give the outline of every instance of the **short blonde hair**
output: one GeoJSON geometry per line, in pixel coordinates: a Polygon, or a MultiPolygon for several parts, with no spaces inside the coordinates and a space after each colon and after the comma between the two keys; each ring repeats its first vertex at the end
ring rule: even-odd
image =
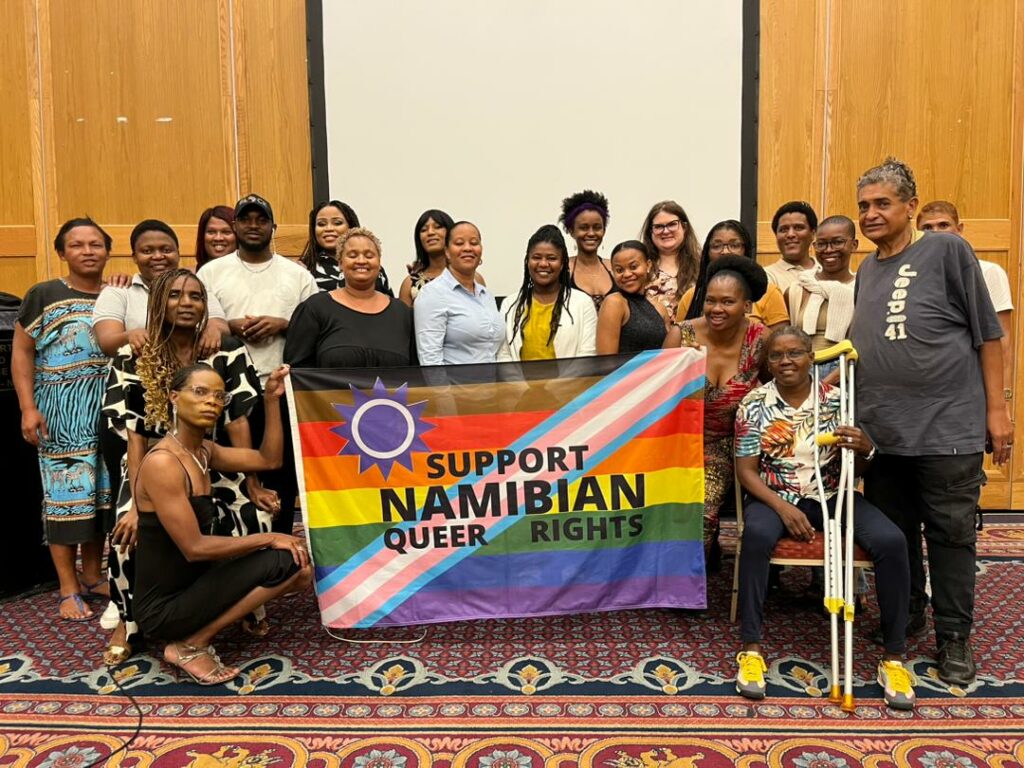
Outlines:
{"type": "Polygon", "coordinates": [[[340,259],[346,244],[354,237],[364,237],[374,243],[378,256],[382,258],[382,249],[380,240],[371,230],[361,227],[356,227],[345,231],[339,238],[336,248],[336,258],[340,259]]]}

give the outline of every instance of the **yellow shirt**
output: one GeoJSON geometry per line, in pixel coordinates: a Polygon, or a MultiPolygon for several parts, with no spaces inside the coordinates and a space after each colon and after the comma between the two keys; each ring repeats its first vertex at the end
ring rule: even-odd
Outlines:
{"type": "MultiPolygon", "coordinates": [[[[766,293],[760,300],[752,303],[752,311],[747,315],[747,319],[756,320],[766,326],[770,327],[777,324],[789,322],[789,316],[782,293],[775,284],[769,283],[766,293]]],[[[679,322],[684,321],[693,297],[695,289],[691,287],[681,298],[675,319],[679,322]]]]}
{"type": "Polygon", "coordinates": [[[523,327],[523,342],[520,357],[522,361],[546,359],[555,359],[555,354],[553,344],[549,342],[552,315],[554,303],[548,304],[539,303],[536,299],[532,299],[528,318],[523,327]]]}

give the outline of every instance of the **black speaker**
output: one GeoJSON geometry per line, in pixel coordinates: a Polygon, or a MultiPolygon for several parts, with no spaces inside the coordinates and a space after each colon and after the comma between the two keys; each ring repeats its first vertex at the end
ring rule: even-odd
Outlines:
{"type": "Polygon", "coordinates": [[[0,562],[6,564],[0,570],[0,597],[9,597],[56,580],[55,570],[48,549],[43,543],[42,492],[39,464],[35,448],[24,441],[21,435],[21,414],[11,375],[11,358],[14,327],[21,301],[15,296],[0,292],[0,445],[6,446],[2,460],[3,474],[2,492],[5,500],[4,535],[0,537],[0,562]]]}

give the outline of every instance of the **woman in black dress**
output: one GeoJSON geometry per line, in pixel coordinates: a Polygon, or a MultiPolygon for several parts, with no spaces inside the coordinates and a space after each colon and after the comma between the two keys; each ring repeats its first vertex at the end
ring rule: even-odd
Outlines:
{"type": "MultiPolygon", "coordinates": [[[[102,412],[103,428],[109,440],[111,458],[120,468],[116,490],[116,523],[111,534],[110,593],[121,620],[110,639],[103,661],[112,666],[126,661],[139,638],[133,612],[134,576],[134,553],[138,515],[132,495],[132,482],[150,445],[167,434],[171,427],[163,406],[175,370],[203,361],[219,373],[231,395],[230,406],[223,409],[213,437],[226,446],[251,448],[249,416],[260,397],[259,379],[243,344],[233,337],[226,336],[219,351],[203,359],[197,349],[209,316],[204,285],[187,269],[166,271],[152,281],[147,327],[149,339],[138,356],[127,343],[112,360],[102,412]]],[[[212,472],[213,494],[221,502],[214,532],[224,535],[238,535],[270,530],[272,517],[279,512],[278,494],[263,487],[257,475],[212,472]]],[[[261,636],[270,630],[264,616],[242,624],[247,631],[261,636]]]]}
{"type": "Polygon", "coordinates": [[[356,228],[345,232],[338,241],[339,265],[344,282],[340,287],[313,295],[297,307],[289,326],[284,354],[285,363],[297,367],[348,368],[409,366],[417,364],[412,310],[405,304],[380,292],[377,283],[381,262],[380,241],[368,229],[356,228]]]}
{"type": "Polygon", "coordinates": [[[597,355],[627,353],[662,348],[671,320],[664,305],[645,293],[655,265],[650,253],[643,243],[634,240],[620,243],[611,251],[612,271],[617,290],[603,301],[598,317],[597,338],[597,355]]]}
{"type": "Polygon", "coordinates": [[[259,533],[242,536],[224,536],[213,533],[217,516],[209,470],[240,473],[261,472],[280,467],[284,440],[279,405],[288,368],[283,365],[270,376],[264,390],[266,421],[263,442],[259,450],[225,447],[205,438],[232,399],[221,377],[211,366],[200,363],[176,371],[168,394],[158,394],[172,426],[171,432],[151,449],[141,464],[133,491],[139,515],[135,607],[137,620],[147,636],[167,641],[163,659],[187,673],[197,684],[212,685],[228,682],[240,673],[237,667],[224,667],[211,644],[215,634],[279,596],[309,588],[313,571],[303,540],[281,533],[259,533]]]}

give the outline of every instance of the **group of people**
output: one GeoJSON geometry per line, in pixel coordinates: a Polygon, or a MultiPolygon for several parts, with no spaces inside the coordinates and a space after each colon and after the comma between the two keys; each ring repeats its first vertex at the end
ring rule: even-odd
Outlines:
{"type": "Polygon", "coordinates": [[[838,448],[816,448],[810,414],[817,398],[824,426],[858,454],[865,495],[857,497],[856,538],[875,562],[884,647],[878,678],[892,707],[913,707],[913,688],[901,661],[907,638],[926,629],[927,596],[920,530],[927,539],[940,677],[967,685],[976,674],[968,640],[973,620],[974,524],[986,439],[998,464],[1006,461],[1012,442],[1001,342],[1012,304],[998,291],[998,267],[984,271],[960,233],[956,210],[946,202],[919,208],[913,173],[892,159],[866,172],[857,183],[860,232],[876,246],[855,276],[849,267],[858,244],[855,222],[841,215],[819,219],[807,202],[786,202],[771,219],[782,259],[763,269],[749,231],[733,218],[713,225],[701,247],[686,211],[674,200],[654,204],[635,239],[619,243],[600,256],[610,209],[605,195],[587,190],[563,199],[558,223],[541,226],[526,244],[521,288],[499,304],[480,271],[484,244],[479,227],[432,208],[413,227],[415,258],[396,295],[381,263],[381,243],[345,202],[329,200],[310,211],[308,244],[298,263],[273,252],[274,209],[258,194],[203,212],[196,237],[197,272],[181,268],[178,235],[161,220],[143,220],[130,235],[137,275],[103,283],[111,239],[92,219],[71,219],[60,228],[54,245],[69,275],[30,288],[16,325],[13,364],[25,438],[40,450],[46,536],[60,579],[59,616],[72,622],[91,619],[90,599],[110,597],[119,617],[104,658],[109,665],[126,660],[143,636],[165,642],[164,658],[204,684],[227,682],[239,671],[222,663],[210,642],[231,622],[258,636],[269,632],[265,603],[310,584],[311,566],[302,540],[292,536],[297,488],[281,398],[287,368],[482,364],[627,353],[689,345],[706,350],[704,541],[709,560],[716,554],[719,512],[736,477],[748,495],[740,560],[741,641],[736,689],[747,697],[764,697],[766,665],[759,649],[771,551],[783,535],[808,540],[821,525],[820,502],[813,476],[814,452],[820,450],[826,500],[834,504],[838,448]],[[839,426],[832,371],[812,393],[813,352],[849,337],[859,351],[858,426],[839,426]],[[100,569],[106,534],[112,543],[108,580],[100,569]]]}

